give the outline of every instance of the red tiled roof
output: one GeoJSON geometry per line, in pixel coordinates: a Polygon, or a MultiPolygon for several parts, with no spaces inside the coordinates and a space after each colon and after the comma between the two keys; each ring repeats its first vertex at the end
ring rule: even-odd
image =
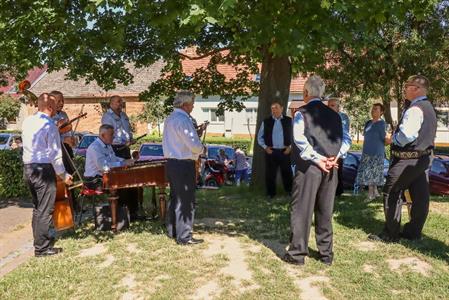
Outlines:
{"type": "MultiPolygon", "coordinates": [[[[194,73],[198,69],[203,67],[206,68],[210,60],[210,57],[207,57],[199,59],[190,59],[186,58],[182,59],[182,66],[183,70],[186,75],[190,75],[194,73]]],[[[222,74],[229,80],[235,78],[238,72],[238,66],[234,66],[225,64],[219,64],[217,67],[218,71],[222,74]]],[[[305,80],[305,78],[299,76],[291,79],[290,92],[293,93],[302,93],[305,80]]],[[[192,58],[197,56],[195,48],[191,47],[183,50],[182,53],[192,58]]],[[[230,52],[227,49],[222,52],[224,56],[225,55],[230,52]]]]}
{"type": "MultiPolygon", "coordinates": [[[[35,86],[34,85],[36,80],[47,70],[46,66],[42,67],[36,67],[30,70],[27,75],[25,79],[27,80],[31,83],[31,87],[35,86]]],[[[13,78],[9,78],[8,81],[8,85],[3,87],[0,87],[0,93],[14,92],[12,90],[12,89],[16,83],[15,79],[13,78]]]]}

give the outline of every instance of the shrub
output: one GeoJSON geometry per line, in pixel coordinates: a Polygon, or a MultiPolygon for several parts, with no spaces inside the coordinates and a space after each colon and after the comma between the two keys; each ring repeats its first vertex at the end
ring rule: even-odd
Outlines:
{"type": "Polygon", "coordinates": [[[23,179],[23,165],[21,157],[21,152],[18,150],[5,150],[0,152],[0,198],[13,198],[18,197],[29,196],[29,191],[23,179]]]}

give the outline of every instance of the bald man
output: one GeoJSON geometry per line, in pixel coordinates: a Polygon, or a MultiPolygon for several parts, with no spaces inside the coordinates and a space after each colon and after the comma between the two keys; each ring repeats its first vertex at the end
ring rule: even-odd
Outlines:
{"type": "Polygon", "coordinates": [[[23,151],[24,176],[31,192],[33,203],[33,211],[32,224],[35,253],[36,257],[48,256],[58,254],[62,249],[53,247],[53,239],[49,233],[49,228],[53,221],[52,217],[56,195],[56,176],[59,176],[68,185],[72,185],[72,176],[66,172],[63,164],[60,137],[58,129],[52,119],[56,112],[56,100],[54,96],[44,93],[38,97],[38,112],[24,120],[22,127],[23,151]]]}
{"type": "MultiPolygon", "coordinates": [[[[109,107],[110,107],[103,116],[101,121],[102,125],[106,124],[112,126],[114,130],[112,145],[112,148],[116,156],[125,159],[131,159],[131,155],[129,146],[133,141],[133,136],[129,119],[127,115],[123,110],[124,104],[122,97],[115,95],[110,98],[109,107]]],[[[138,190],[135,188],[130,188],[126,189],[121,189],[118,191],[119,197],[119,204],[128,208],[131,222],[137,220],[142,219],[138,214],[138,190]]]]}

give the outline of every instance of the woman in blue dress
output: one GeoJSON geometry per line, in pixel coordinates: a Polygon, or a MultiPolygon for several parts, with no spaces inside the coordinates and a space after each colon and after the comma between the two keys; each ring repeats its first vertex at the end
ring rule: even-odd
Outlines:
{"type": "Polygon", "coordinates": [[[383,104],[377,103],[372,106],[371,113],[372,119],[365,124],[364,133],[364,140],[361,161],[357,172],[356,183],[359,187],[368,186],[368,202],[380,196],[377,187],[383,185],[385,180],[383,175],[385,152],[385,144],[389,141],[386,138],[386,122],[381,118],[384,112],[383,104]]]}

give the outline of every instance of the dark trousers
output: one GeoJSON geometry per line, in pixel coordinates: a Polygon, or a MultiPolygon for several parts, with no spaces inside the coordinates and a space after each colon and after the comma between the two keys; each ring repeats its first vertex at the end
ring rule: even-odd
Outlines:
{"type": "Polygon", "coordinates": [[[403,231],[403,235],[408,238],[420,238],[422,230],[428,214],[429,206],[429,185],[428,176],[426,170],[430,167],[431,160],[431,156],[424,156],[418,159],[401,159],[393,158],[388,173],[387,179],[383,189],[384,199],[384,209],[386,221],[384,229],[384,233],[388,236],[395,239],[399,237],[400,229],[402,206],[402,199],[400,196],[402,190],[409,190],[412,201],[411,214],[411,219],[408,223],[404,225],[403,231]]]}
{"type": "Polygon", "coordinates": [[[166,224],[167,228],[167,233],[169,237],[174,238],[179,242],[186,242],[192,238],[192,234],[195,205],[195,162],[192,160],[180,160],[168,159],[166,166],[167,177],[170,185],[170,198],[168,208],[166,224]]]}
{"type": "Polygon", "coordinates": [[[315,231],[317,247],[322,259],[333,259],[333,242],[332,219],[333,210],[337,180],[337,172],[334,168],[329,173],[325,173],[316,166],[311,164],[305,173],[297,170],[294,180],[293,187],[291,209],[291,238],[288,253],[291,257],[299,261],[303,261],[304,257],[308,255],[308,243],[313,213],[315,218],[315,231]]]}
{"type": "Polygon", "coordinates": [[[26,164],[24,167],[24,176],[31,192],[33,204],[32,228],[34,241],[35,253],[42,253],[50,248],[52,239],[49,233],[49,229],[53,221],[53,214],[56,196],[56,175],[52,165],[50,164],[26,164]]]}
{"type": "MultiPolygon", "coordinates": [[[[138,188],[128,188],[126,189],[118,189],[117,193],[119,197],[118,203],[122,206],[126,205],[128,208],[130,214],[131,220],[137,216],[138,212],[138,188]]],[[[112,145],[115,155],[124,159],[130,159],[131,157],[130,148],[126,146],[120,145],[112,145]]]]}
{"type": "Polygon", "coordinates": [[[340,196],[344,192],[343,181],[343,159],[341,158],[339,158],[338,163],[338,182],[336,192],[336,196],[340,196]]]}
{"type": "Polygon", "coordinates": [[[266,172],[265,170],[266,178],[266,191],[268,196],[272,197],[276,195],[276,179],[278,168],[280,168],[281,172],[283,185],[286,192],[290,193],[292,189],[292,174],[290,154],[286,155],[282,152],[285,150],[278,149],[274,149],[272,154],[265,153],[266,161],[266,172]]]}

